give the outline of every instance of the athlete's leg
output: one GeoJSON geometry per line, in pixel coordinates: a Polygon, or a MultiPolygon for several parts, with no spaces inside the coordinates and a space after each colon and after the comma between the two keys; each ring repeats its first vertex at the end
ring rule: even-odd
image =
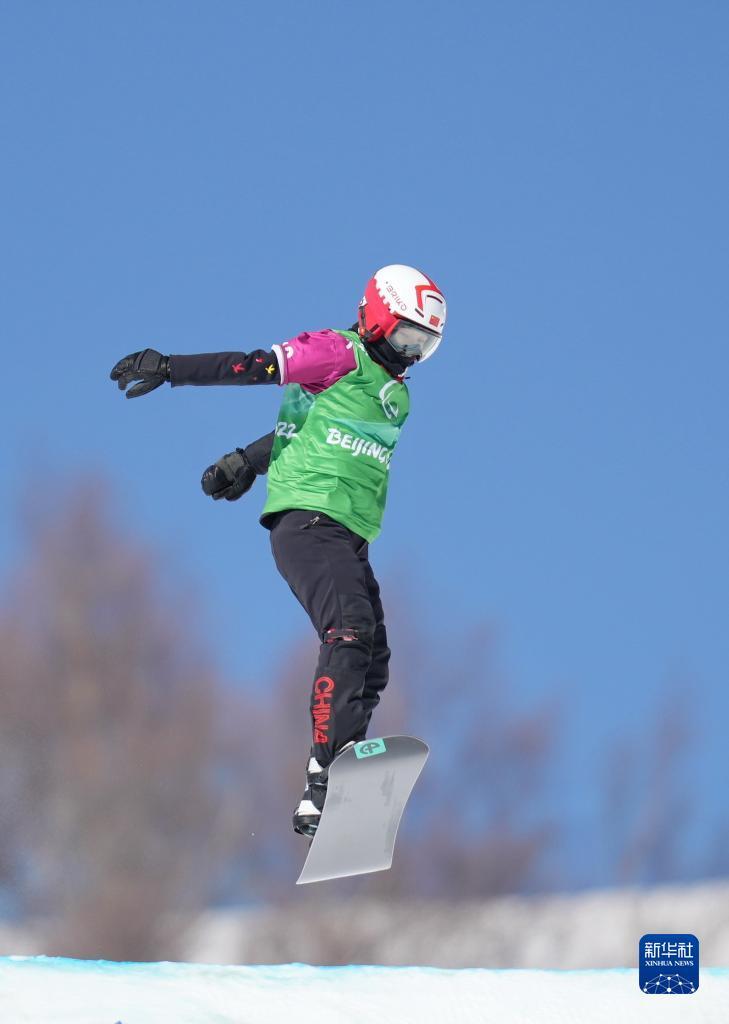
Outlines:
{"type": "Polygon", "coordinates": [[[311,706],[313,739],[312,753],[324,768],[344,744],[365,735],[368,711],[363,701],[364,682],[371,664],[376,623],[368,586],[366,568],[358,553],[367,542],[323,513],[291,509],[280,515],[271,528],[271,544],[277,567],[308,614],[321,641],[320,653],[312,689],[311,706]]]}
{"type": "MultiPolygon", "coordinates": [[[[391,652],[388,643],[379,586],[368,558],[368,553],[366,549],[359,554],[364,566],[365,579],[374,617],[373,647],[370,665],[366,673],[363,694],[363,704],[366,715],[366,726],[368,726],[372,714],[380,699],[381,694],[387,685],[389,677],[389,664],[391,652]]],[[[357,739],[364,739],[364,732],[357,739]]]]}

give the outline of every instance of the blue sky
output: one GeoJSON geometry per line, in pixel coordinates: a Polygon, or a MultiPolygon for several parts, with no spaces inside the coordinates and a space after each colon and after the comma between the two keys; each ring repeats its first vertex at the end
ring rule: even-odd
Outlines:
{"type": "MultiPolygon", "coordinates": [[[[194,581],[204,599],[212,644],[226,670],[244,679],[267,672],[269,651],[241,655],[240,630],[289,635],[308,626],[272,564],[266,534],[257,524],[263,486],[235,505],[212,505],[199,490],[199,474],[215,458],[271,429],[281,395],[274,389],[166,389],[134,402],[125,402],[106,377],[116,358],[147,345],[173,353],[266,346],[305,329],[351,325],[367,276],[385,262],[415,263],[438,280],[450,303],[447,336],[436,357],[411,375],[412,413],[393,464],[385,531],[371,552],[387,598],[403,578],[420,598],[413,611],[445,648],[469,623],[486,618],[499,628],[516,698],[528,702],[562,687],[569,695],[569,742],[575,775],[600,737],[640,721],[672,674],[692,677],[703,731],[695,782],[706,786],[724,764],[722,723],[729,711],[727,404],[727,356],[729,8],[723,3],[367,3],[126,2],[5,2],[0,4],[0,328],[3,352],[1,501],[6,512],[40,475],[44,503],[47,474],[61,483],[91,466],[105,468],[121,518],[194,581]]],[[[21,535],[11,523],[0,539],[0,567],[11,566],[21,535]]],[[[589,786],[573,786],[573,799],[589,814],[589,786]]]]}

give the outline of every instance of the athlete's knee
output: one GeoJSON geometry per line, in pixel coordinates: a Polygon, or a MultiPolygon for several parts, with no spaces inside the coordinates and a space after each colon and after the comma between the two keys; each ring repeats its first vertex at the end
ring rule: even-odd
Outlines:
{"type": "Polygon", "coordinates": [[[373,634],[365,626],[333,627],[324,631],[320,651],[319,666],[323,669],[357,681],[357,688],[370,669],[373,657],[373,634]]]}
{"type": "Polygon", "coordinates": [[[353,627],[336,627],[325,630],[322,636],[323,644],[331,647],[337,645],[347,646],[351,644],[366,647],[371,653],[374,642],[374,627],[368,623],[353,627]]]}

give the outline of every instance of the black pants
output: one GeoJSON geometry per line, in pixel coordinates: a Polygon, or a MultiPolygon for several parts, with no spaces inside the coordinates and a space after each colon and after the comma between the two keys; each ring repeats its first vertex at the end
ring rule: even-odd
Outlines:
{"type": "Polygon", "coordinates": [[[301,510],[289,510],[275,515],[270,524],[272,549],[278,569],[309,616],[322,643],[310,701],[313,734],[312,753],[323,767],[347,741],[364,739],[372,713],[388,680],[389,651],[378,584],[368,559],[368,542],[324,513],[301,510]]]}

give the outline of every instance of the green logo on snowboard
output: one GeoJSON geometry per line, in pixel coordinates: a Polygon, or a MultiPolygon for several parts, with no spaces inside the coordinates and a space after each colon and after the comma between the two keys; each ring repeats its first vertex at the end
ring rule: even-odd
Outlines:
{"type": "Polygon", "coordinates": [[[374,739],[360,742],[356,744],[354,748],[356,756],[359,759],[378,755],[386,752],[386,747],[384,739],[374,739]]]}

